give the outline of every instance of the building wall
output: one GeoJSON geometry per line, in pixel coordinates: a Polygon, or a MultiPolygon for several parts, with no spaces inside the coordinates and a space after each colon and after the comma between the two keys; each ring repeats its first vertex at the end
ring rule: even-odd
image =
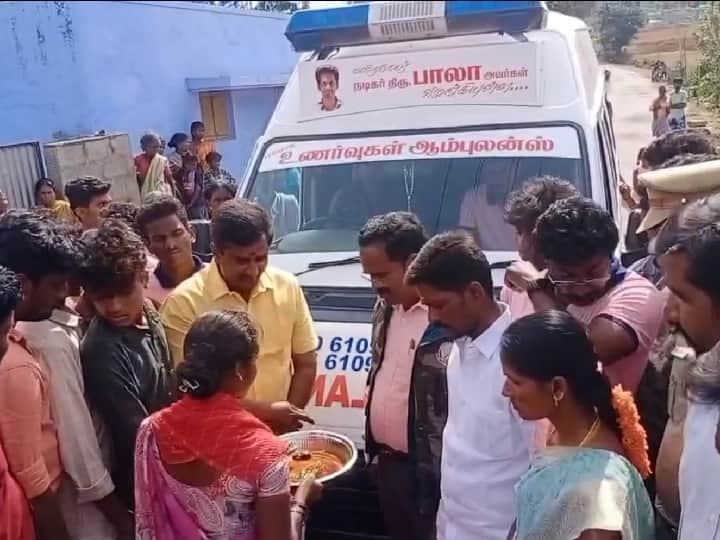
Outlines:
{"type": "Polygon", "coordinates": [[[91,175],[106,179],[112,184],[111,194],[114,200],[129,201],[139,205],[140,200],[129,141],[126,134],[114,134],[103,136],[81,138],[47,144],[44,149],[48,177],[55,179],[61,190],[68,181],[80,176],[91,175]]]}
{"type": "Polygon", "coordinates": [[[88,116],[89,99],[81,62],[81,46],[69,4],[65,2],[0,2],[0,50],[2,54],[3,75],[0,79],[0,144],[38,139],[45,140],[52,139],[54,133],[80,134],[90,132],[92,128],[88,116]]]}
{"type": "MultiPolygon", "coordinates": [[[[88,135],[100,130],[128,133],[133,152],[138,152],[139,138],[145,131],[153,130],[168,138],[175,131],[189,131],[189,124],[200,116],[198,95],[187,90],[186,79],[215,78],[241,79],[249,85],[270,75],[290,74],[297,57],[282,35],[288,18],[284,15],[199,5],[187,2],[116,2],[0,2],[0,51],[11,52],[3,61],[4,74],[0,81],[0,144],[24,140],[50,141],[60,137],[88,135]]],[[[276,87],[233,91],[236,138],[218,143],[227,168],[239,177],[255,141],[263,130],[279,93],[276,87]]]]}
{"type": "MultiPolygon", "coordinates": [[[[227,161],[232,158],[234,148],[242,149],[241,154],[249,157],[254,147],[257,138],[264,130],[281,95],[282,88],[258,88],[232,91],[232,99],[235,121],[236,140],[218,143],[218,150],[223,156],[223,162],[227,161]]],[[[240,168],[227,166],[225,168],[232,171],[238,181],[244,170],[244,165],[240,168]]],[[[230,165],[229,161],[226,165],[230,165]]]]}

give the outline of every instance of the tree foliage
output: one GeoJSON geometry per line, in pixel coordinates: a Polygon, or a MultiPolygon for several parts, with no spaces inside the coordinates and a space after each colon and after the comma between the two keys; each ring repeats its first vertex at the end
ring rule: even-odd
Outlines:
{"type": "Polygon", "coordinates": [[[298,2],[290,1],[258,1],[254,7],[254,9],[265,11],[270,11],[286,13],[292,13],[298,10],[300,7],[298,2]]]}
{"type": "Polygon", "coordinates": [[[694,75],[694,80],[690,82],[696,86],[698,94],[709,105],[715,109],[720,109],[720,4],[716,2],[705,2],[702,6],[698,30],[696,34],[699,49],[701,53],[701,61],[694,75]]]}
{"type": "Polygon", "coordinates": [[[555,1],[548,1],[547,4],[549,9],[555,11],[587,21],[596,9],[598,4],[598,1],[570,1],[559,0],[555,1]]]}
{"type": "Polygon", "coordinates": [[[597,13],[597,41],[600,47],[600,54],[606,61],[622,61],[624,49],[636,35],[638,31],[645,23],[645,15],[641,7],[636,4],[617,1],[612,2],[608,1],[603,3],[597,13]]]}

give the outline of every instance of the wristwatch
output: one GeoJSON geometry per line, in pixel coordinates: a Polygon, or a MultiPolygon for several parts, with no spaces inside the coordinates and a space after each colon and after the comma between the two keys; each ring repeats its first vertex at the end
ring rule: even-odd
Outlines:
{"type": "Polygon", "coordinates": [[[552,283],[547,277],[543,277],[536,280],[532,281],[527,284],[526,292],[529,294],[534,292],[552,290],[552,283]]]}

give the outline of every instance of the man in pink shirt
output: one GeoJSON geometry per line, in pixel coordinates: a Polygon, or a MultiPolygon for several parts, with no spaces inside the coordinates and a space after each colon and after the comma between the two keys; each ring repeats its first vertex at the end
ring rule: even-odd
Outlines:
{"type": "MultiPolygon", "coordinates": [[[[34,540],[35,536],[31,513],[26,499],[22,489],[10,472],[3,448],[0,443],[0,540],[34,540]]],[[[14,322],[13,312],[19,302],[21,294],[20,285],[14,273],[0,266],[0,363],[9,349],[9,336],[14,322]]]]}
{"type": "Polygon", "coordinates": [[[169,195],[158,193],[150,193],[146,199],[137,216],[136,226],[151,254],[158,259],[158,263],[150,273],[145,297],[151,299],[158,308],[165,299],[181,282],[190,277],[204,266],[201,260],[193,254],[192,248],[195,241],[195,233],[188,221],[186,210],[178,200],[169,195]]]}
{"type": "Polygon", "coordinates": [[[547,263],[547,270],[538,270],[529,262],[517,265],[506,273],[506,284],[514,289],[527,292],[536,310],[563,308],[587,326],[588,332],[600,361],[612,384],[620,384],[627,390],[635,392],[647,364],[650,348],[659,330],[662,320],[665,297],[652,283],[635,273],[627,271],[613,258],[619,239],[619,233],[611,215],[591,200],[579,197],[556,201],[539,219],[536,228],[536,245],[547,263]]]}
{"type": "MultiPolygon", "coordinates": [[[[38,538],[42,540],[68,540],[69,536],[61,513],[58,495],[63,473],[56,429],[52,419],[48,375],[41,361],[31,354],[22,335],[12,328],[9,337],[7,352],[0,367],[0,439],[10,470],[22,489],[32,508],[38,538]]],[[[48,318],[55,307],[64,301],[67,289],[65,258],[56,256],[65,249],[61,235],[57,235],[50,241],[39,231],[26,231],[27,235],[16,234],[26,211],[13,210],[0,217],[0,263],[7,267],[11,262],[22,288],[22,300],[14,312],[18,321],[48,318]],[[28,251],[23,235],[33,239],[32,249],[28,251]]]]}
{"type": "Polygon", "coordinates": [[[391,540],[413,540],[434,539],[435,522],[440,493],[440,461],[442,434],[447,417],[447,386],[445,371],[451,343],[443,329],[429,325],[427,307],[422,304],[415,288],[406,284],[404,280],[406,270],[413,257],[427,241],[425,230],[415,215],[403,212],[394,212],[371,218],[361,230],[359,236],[360,256],[364,272],[369,276],[380,298],[373,316],[373,363],[369,378],[366,430],[366,449],[370,462],[378,457],[378,478],[380,502],[391,540]]]}
{"type": "MultiPolygon", "coordinates": [[[[542,176],[529,179],[519,189],[510,194],[505,206],[505,222],[515,228],[517,235],[518,252],[522,261],[529,261],[537,270],[544,270],[546,266],[545,260],[539,252],[535,244],[534,231],[538,219],[554,201],[576,196],[578,192],[574,185],[557,177],[549,176],[542,176]]],[[[500,300],[509,306],[513,321],[535,312],[534,307],[526,291],[515,290],[505,285],[500,292],[500,300]]]]}

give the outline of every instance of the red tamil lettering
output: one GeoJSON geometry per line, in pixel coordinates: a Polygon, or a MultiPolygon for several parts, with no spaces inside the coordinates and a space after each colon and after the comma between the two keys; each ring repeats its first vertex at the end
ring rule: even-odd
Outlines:
{"type": "Polygon", "coordinates": [[[344,408],[348,408],[350,406],[350,402],[346,379],[346,375],[337,375],[333,381],[328,392],[324,405],[324,407],[331,407],[333,404],[338,403],[344,408]]]}
{"type": "Polygon", "coordinates": [[[323,397],[325,393],[326,374],[321,374],[316,377],[312,391],[311,402],[314,396],[315,406],[319,407],[323,407],[323,397]]]}
{"type": "Polygon", "coordinates": [[[351,402],[351,406],[352,408],[356,408],[363,409],[365,406],[365,400],[362,398],[358,399],[353,399],[351,402]]]}

